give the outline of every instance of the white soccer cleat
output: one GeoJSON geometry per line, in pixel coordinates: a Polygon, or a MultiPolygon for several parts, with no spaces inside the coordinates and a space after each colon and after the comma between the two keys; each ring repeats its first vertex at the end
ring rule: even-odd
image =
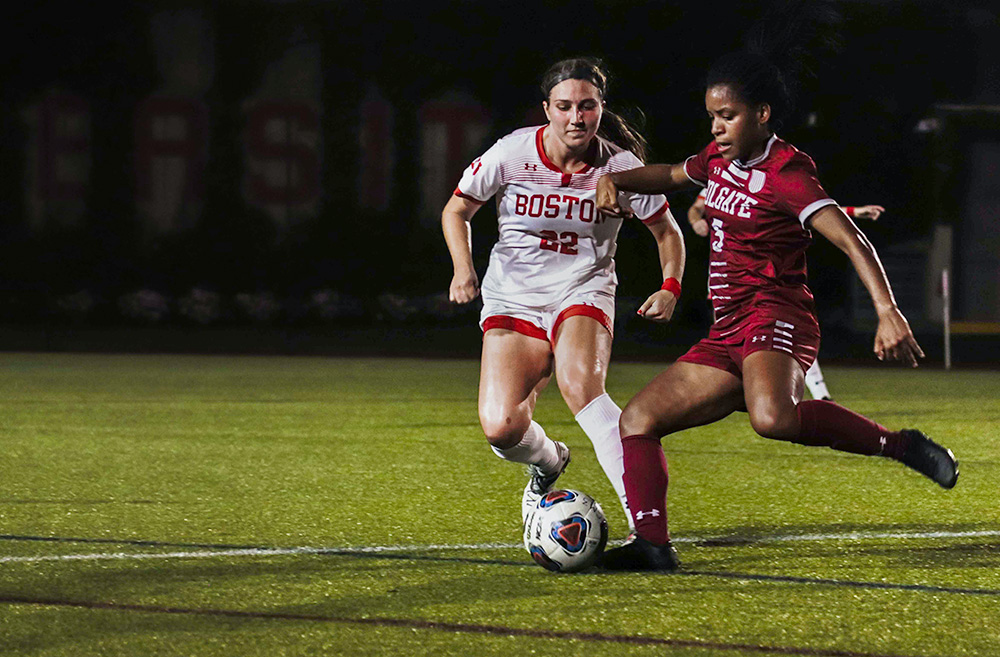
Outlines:
{"type": "Polygon", "coordinates": [[[554,440],[560,459],[559,467],[553,473],[546,473],[536,465],[529,465],[528,470],[530,477],[522,496],[522,522],[526,521],[530,513],[544,494],[550,491],[558,478],[565,470],[570,461],[570,450],[564,443],[554,440]]]}

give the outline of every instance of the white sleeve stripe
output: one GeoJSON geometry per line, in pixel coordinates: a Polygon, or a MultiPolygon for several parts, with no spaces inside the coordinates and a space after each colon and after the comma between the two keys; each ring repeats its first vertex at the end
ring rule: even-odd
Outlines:
{"type": "Polygon", "coordinates": [[[692,182],[701,187],[706,187],[707,182],[702,182],[695,179],[689,174],[688,169],[688,162],[697,155],[693,155],[688,157],[685,161],[683,165],[683,170],[685,174],[692,182]]]}
{"type": "Polygon", "coordinates": [[[798,218],[803,227],[805,226],[805,222],[818,210],[828,205],[834,205],[837,203],[831,198],[826,198],[814,202],[805,207],[799,214],[798,218]]]}

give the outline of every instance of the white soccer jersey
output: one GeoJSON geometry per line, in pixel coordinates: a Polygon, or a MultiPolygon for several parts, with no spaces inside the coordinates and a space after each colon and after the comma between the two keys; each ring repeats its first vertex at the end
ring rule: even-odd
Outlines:
{"type": "MultiPolygon", "coordinates": [[[[617,283],[613,258],[622,219],[605,216],[596,211],[595,196],[597,181],[602,175],[636,168],[643,164],[634,154],[598,137],[598,148],[594,163],[575,173],[564,173],[551,162],[544,152],[542,141],[545,126],[517,130],[502,138],[466,169],[454,193],[481,203],[496,195],[500,236],[492,250],[489,267],[482,283],[482,293],[485,300],[507,298],[530,307],[544,307],[580,290],[606,290],[613,294],[617,283]]],[[[664,195],[623,194],[620,203],[645,223],[652,223],[662,218],[668,206],[664,195]]]]}

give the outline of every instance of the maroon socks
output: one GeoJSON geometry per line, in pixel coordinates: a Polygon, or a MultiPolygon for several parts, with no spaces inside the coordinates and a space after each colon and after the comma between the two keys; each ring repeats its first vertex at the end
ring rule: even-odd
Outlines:
{"type": "Polygon", "coordinates": [[[624,464],[624,484],[630,512],[633,518],[636,532],[649,542],[660,545],[669,541],[666,510],[666,497],[668,482],[667,462],[659,439],[650,435],[640,434],[622,437],[624,464]]]}
{"type": "MultiPolygon", "coordinates": [[[[798,403],[797,410],[800,426],[799,436],[792,442],[814,446],[827,446],[836,450],[865,455],[879,455],[899,460],[905,452],[910,438],[903,433],[890,431],[881,425],[833,402],[821,400],[811,400],[798,403]]],[[[658,437],[650,435],[638,434],[622,437],[625,491],[636,531],[641,537],[654,544],[661,545],[669,541],[666,507],[666,496],[668,485],[667,462],[658,437]]]]}
{"type": "Polygon", "coordinates": [[[879,424],[833,402],[821,400],[801,401],[796,407],[800,423],[800,435],[792,442],[814,446],[827,446],[836,450],[866,455],[879,455],[897,459],[901,458],[910,440],[900,432],[893,432],[879,424]]]}

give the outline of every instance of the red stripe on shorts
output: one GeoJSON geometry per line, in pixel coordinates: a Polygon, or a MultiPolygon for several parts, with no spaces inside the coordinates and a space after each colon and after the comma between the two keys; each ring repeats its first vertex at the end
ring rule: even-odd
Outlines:
{"type": "Polygon", "coordinates": [[[660,220],[664,216],[666,212],[669,207],[669,202],[667,202],[658,210],[652,215],[645,219],[640,220],[645,224],[649,225],[654,223],[660,220]]]}
{"type": "Polygon", "coordinates": [[[573,316],[585,316],[594,319],[600,323],[609,333],[613,335],[613,329],[610,318],[603,310],[594,306],[580,304],[571,306],[563,310],[556,319],[552,331],[553,340],[558,334],[558,330],[562,322],[566,319],[573,316]]]}
{"type": "Polygon", "coordinates": [[[548,341],[548,337],[543,329],[525,320],[508,316],[497,315],[486,318],[483,323],[482,328],[484,333],[491,329],[500,329],[511,330],[530,337],[548,341]]]}

